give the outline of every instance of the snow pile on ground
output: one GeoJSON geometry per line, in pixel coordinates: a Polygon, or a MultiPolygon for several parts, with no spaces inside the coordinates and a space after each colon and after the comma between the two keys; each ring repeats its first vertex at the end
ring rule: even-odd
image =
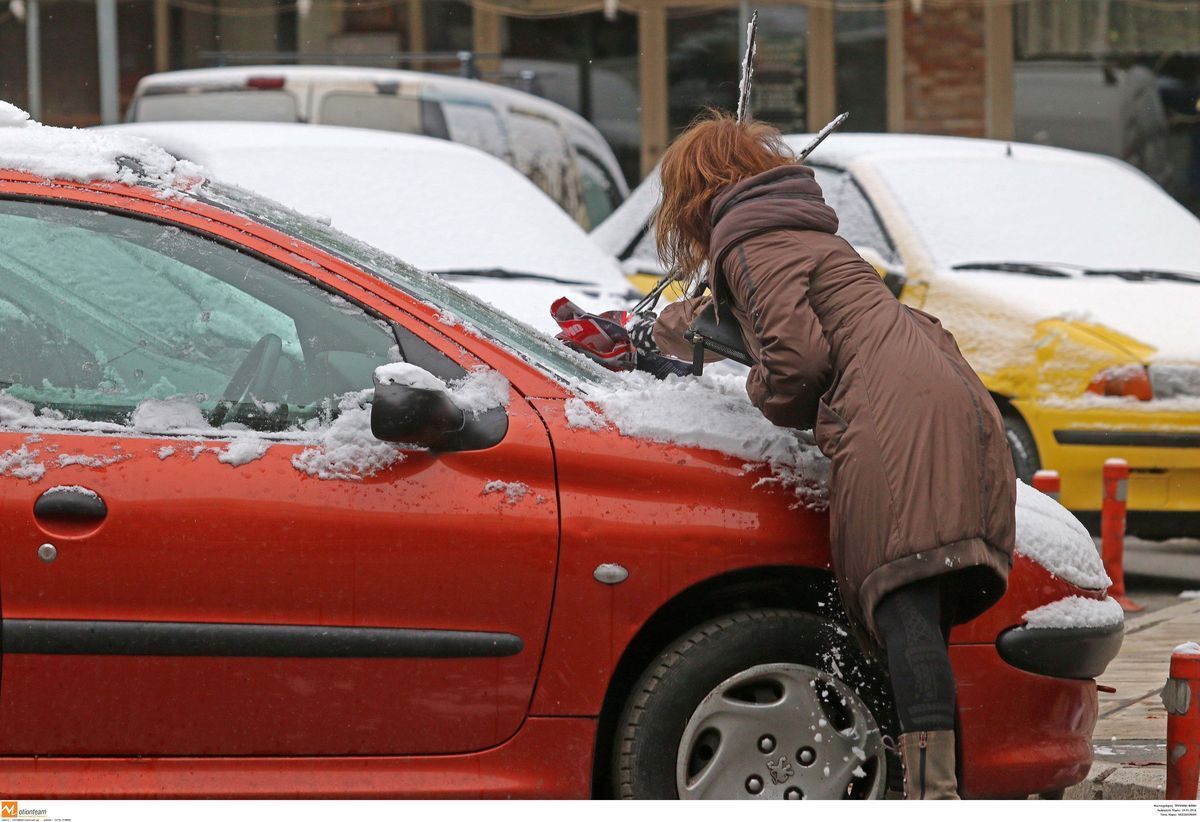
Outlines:
{"type": "Polygon", "coordinates": [[[1110,598],[1099,600],[1076,596],[1071,596],[1026,612],[1022,618],[1029,629],[1105,627],[1122,624],[1124,620],[1124,614],[1120,604],[1110,598]]]}
{"type": "Polygon", "coordinates": [[[105,181],[129,184],[149,184],[165,191],[188,192],[203,182],[203,171],[193,163],[179,160],[144,138],[84,129],[68,129],[44,126],[30,119],[27,113],[7,103],[0,102],[0,167],[12,169],[43,177],[81,181],[105,181]]]}
{"type": "Polygon", "coordinates": [[[1093,539],[1081,523],[1063,507],[1049,497],[1018,480],[1016,510],[1016,550],[1054,575],[1078,587],[1094,590],[1104,590],[1111,582],[1105,572],[1093,539]]]}
{"type": "Polygon", "coordinates": [[[485,496],[498,493],[503,494],[505,502],[510,505],[515,505],[524,499],[533,490],[523,482],[507,482],[499,480],[490,480],[485,485],[481,493],[485,496]]]}
{"type": "Polygon", "coordinates": [[[369,400],[373,392],[369,390],[344,394],[339,402],[339,416],[327,427],[318,431],[316,444],[293,457],[292,464],[298,470],[323,480],[332,479],[358,481],[369,477],[406,458],[394,444],[376,439],[371,432],[369,400]]]}
{"type": "MultiPolygon", "coordinates": [[[[773,480],[791,489],[802,504],[819,509],[827,506],[828,463],[807,434],[776,426],[765,418],[749,401],[742,377],[705,374],[702,378],[674,377],[659,381],[647,374],[634,372],[621,374],[616,385],[589,388],[587,397],[622,435],[673,444],[712,449],[751,463],[768,465],[775,476],[773,480]]],[[[585,418],[575,408],[576,423],[585,418]]]]}
{"type": "Polygon", "coordinates": [[[466,414],[475,415],[497,407],[507,407],[509,396],[509,382],[500,373],[484,366],[478,366],[462,379],[447,383],[415,365],[400,362],[378,367],[375,371],[375,380],[382,385],[402,385],[427,390],[448,392],[456,406],[466,414]]]}

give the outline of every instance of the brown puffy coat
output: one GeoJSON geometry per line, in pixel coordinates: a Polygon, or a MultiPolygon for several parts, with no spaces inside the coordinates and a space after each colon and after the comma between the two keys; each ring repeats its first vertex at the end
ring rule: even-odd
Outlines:
{"type": "MultiPolygon", "coordinates": [[[[757,175],[723,191],[714,201],[709,263],[714,292],[727,295],[754,363],[746,384],[751,401],[775,424],[813,429],[819,447],[831,460],[831,547],[838,580],[849,616],[879,639],[872,615],[884,595],[908,583],[938,575],[954,574],[958,597],[955,621],[967,621],[994,603],[1005,589],[1014,546],[1015,478],[999,411],[939,320],[896,301],[876,272],[836,232],[838,223],[807,166],[789,165],[757,175]]],[[[665,353],[689,360],[692,353],[682,334],[704,300],[675,302],[664,310],[654,329],[655,340],[665,353]]]]}

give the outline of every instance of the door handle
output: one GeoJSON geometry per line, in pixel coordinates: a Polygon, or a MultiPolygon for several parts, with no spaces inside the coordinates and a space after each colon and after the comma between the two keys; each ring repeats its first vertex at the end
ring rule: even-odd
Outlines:
{"type": "Polygon", "coordinates": [[[107,516],[107,507],[104,501],[95,491],[79,486],[57,486],[42,493],[34,504],[34,514],[37,519],[58,522],[83,523],[99,522],[107,516]]]}

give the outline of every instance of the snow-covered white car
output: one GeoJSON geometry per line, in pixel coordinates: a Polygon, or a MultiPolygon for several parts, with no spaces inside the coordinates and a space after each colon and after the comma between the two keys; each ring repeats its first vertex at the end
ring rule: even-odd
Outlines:
{"type": "Polygon", "coordinates": [[[195,69],[150,74],[139,81],[126,117],[131,122],[184,121],[242,121],[319,124],[365,128],[441,138],[474,146],[508,163],[537,184],[585,229],[596,226],[622,202],[629,190],[613,150],[593,125],[566,107],[528,93],[477,80],[423,72],[347,66],[285,66],[273,65],[195,69]]]}
{"type": "Polygon", "coordinates": [[[612,256],[600,251],[570,218],[521,174],[481,151],[442,140],[361,129],[269,123],[173,122],[124,124],[103,130],[145,137],[177,156],[197,163],[213,176],[263,194],[302,212],[326,218],[344,232],[443,277],[498,308],[545,332],[558,332],[548,306],[561,295],[592,311],[626,305],[630,289],[612,256]]]}
{"type": "MultiPolygon", "coordinates": [[[[841,234],[890,278],[905,303],[937,315],[952,334],[1003,410],[1019,476],[1027,480],[1041,466],[1061,472],[1063,503],[1093,529],[1098,528],[1102,466],[1106,458],[1123,457],[1133,470],[1129,488],[1129,531],[1151,537],[1200,534],[1200,222],[1142,173],[1112,158],[1047,147],[973,139],[896,135],[835,134],[809,159],[828,200],[839,213],[841,234]]],[[[652,174],[592,236],[602,248],[619,256],[627,273],[643,284],[662,273],[648,221],[658,201],[658,176],[652,174]]],[[[793,134],[787,143],[799,150],[810,138],[793,134]]]]}

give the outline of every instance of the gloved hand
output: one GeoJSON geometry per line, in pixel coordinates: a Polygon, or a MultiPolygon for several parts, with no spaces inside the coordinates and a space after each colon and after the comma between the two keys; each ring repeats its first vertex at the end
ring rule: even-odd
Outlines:
{"type": "Polygon", "coordinates": [[[633,315],[626,325],[626,329],[630,340],[639,355],[658,355],[659,350],[653,338],[653,329],[657,319],[656,313],[652,311],[644,311],[633,315]]]}

